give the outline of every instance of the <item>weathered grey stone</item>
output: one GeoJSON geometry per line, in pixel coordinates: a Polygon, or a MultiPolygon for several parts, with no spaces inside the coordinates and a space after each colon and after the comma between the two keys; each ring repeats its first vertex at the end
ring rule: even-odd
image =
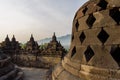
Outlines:
{"type": "Polygon", "coordinates": [[[120,7],[120,0],[105,0],[110,4],[107,6],[112,7],[120,7]]]}
{"type": "Polygon", "coordinates": [[[87,18],[88,20],[88,15],[87,15],[82,18],[78,19],[79,25],[78,31],[84,30],[89,28],[87,24],[86,23],[87,18]]]}
{"type": "Polygon", "coordinates": [[[102,44],[98,39],[96,36],[99,34],[100,30],[100,28],[96,28],[94,29],[89,29],[84,31],[85,35],[86,35],[86,39],[84,40],[83,45],[102,45],[102,44]]]}
{"type": "Polygon", "coordinates": [[[84,46],[77,46],[76,49],[76,54],[70,59],[73,61],[81,63],[83,62],[82,59],[83,61],[84,52],[86,49],[86,47],[84,46]]]}
{"type": "Polygon", "coordinates": [[[58,77],[57,80],[82,80],[80,79],[76,76],[74,76],[68,72],[67,71],[63,71],[58,77]]]}
{"type": "Polygon", "coordinates": [[[22,80],[23,78],[23,73],[19,68],[15,67],[16,66],[12,63],[11,62],[10,58],[5,55],[3,56],[5,57],[1,56],[2,55],[2,53],[1,53],[0,57],[1,57],[0,64],[0,80],[22,80]]]}
{"type": "MultiPolygon", "coordinates": [[[[53,80],[120,80],[120,36],[120,11],[119,7],[120,5],[120,1],[118,0],[90,0],[80,8],[77,12],[73,21],[72,35],[73,35],[69,52],[68,53],[64,58],[64,60],[62,60],[62,64],[59,66],[63,68],[64,70],[60,73],[56,75],[60,75],[58,76],[54,76],[53,74],[53,80]]],[[[53,73],[56,72],[56,68],[53,72],[53,73]]]]}
{"type": "Polygon", "coordinates": [[[96,20],[93,26],[93,28],[96,27],[107,27],[111,25],[111,26],[116,24],[116,22],[111,18],[109,14],[109,10],[105,10],[98,12],[94,13],[94,18],[95,16],[96,20]]]}
{"type": "Polygon", "coordinates": [[[55,68],[56,71],[54,72],[53,73],[54,76],[57,77],[58,77],[61,72],[65,70],[64,69],[61,64],[60,62],[55,68]]]}
{"type": "Polygon", "coordinates": [[[62,60],[62,65],[65,70],[71,72],[69,73],[76,75],[74,76],[78,76],[79,72],[79,69],[77,69],[70,65],[66,63],[65,64],[62,60]]]}
{"type": "Polygon", "coordinates": [[[114,26],[116,25],[113,26],[104,28],[106,31],[110,36],[108,40],[106,41],[105,45],[109,45],[116,44],[120,43],[120,34],[119,36],[120,32],[119,34],[120,30],[120,26],[114,26]]]}

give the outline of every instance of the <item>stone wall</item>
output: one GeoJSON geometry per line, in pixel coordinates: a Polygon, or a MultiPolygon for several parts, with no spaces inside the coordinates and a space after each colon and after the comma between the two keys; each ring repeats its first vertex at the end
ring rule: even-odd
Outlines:
{"type": "Polygon", "coordinates": [[[28,54],[30,55],[21,54],[23,55],[14,55],[12,61],[14,63],[18,65],[19,66],[27,67],[31,67],[44,68],[50,68],[50,67],[55,65],[61,61],[61,57],[57,57],[47,56],[37,56],[37,57],[33,55],[28,54]]]}

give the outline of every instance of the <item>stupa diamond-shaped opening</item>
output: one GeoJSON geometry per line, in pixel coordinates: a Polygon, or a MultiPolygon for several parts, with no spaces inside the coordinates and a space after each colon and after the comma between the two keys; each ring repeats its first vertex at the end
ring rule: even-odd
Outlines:
{"type": "Polygon", "coordinates": [[[79,25],[79,23],[77,19],[75,26],[76,27],[76,31],[78,31],[79,25]]]}
{"type": "Polygon", "coordinates": [[[119,8],[114,8],[112,9],[111,9],[109,14],[112,18],[112,20],[113,18],[116,22],[118,26],[120,23],[120,13],[119,8]]]}
{"type": "Polygon", "coordinates": [[[89,62],[92,57],[94,56],[94,51],[90,48],[92,47],[88,46],[87,49],[84,54],[85,54],[86,61],[89,62]]]}
{"type": "Polygon", "coordinates": [[[84,41],[86,37],[84,33],[85,32],[82,32],[79,38],[82,44],[83,42],[84,41]]]}
{"type": "Polygon", "coordinates": [[[87,24],[89,28],[92,28],[93,25],[96,20],[96,18],[92,15],[94,14],[90,14],[87,20],[86,21],[87,24]]]}
{"type": "Polygon", "coordinates": [[[76,47],[75,46],[72,50],[71,58],[72,57],[75,55],[76,51],[76,47]]]}
{"type": "Polygon", "coordinates": [[[100,32],[97,37],[98,37],[99,40],[104,44],[106,42],[109,37],[108,33],[102,28],[100,32]]]}
{"type": "Polygon", "coordinates": [[[83,12],[84,16],[85,15],[88,9],[89,8],[85,7],[82,12],[83,12]]]}
{"type": "Polygon", "coordinates": [[[107,8],[108,1],[107,3],[105,0],[100,0],[100,1],[97,5],[101,7],[101,11],[102,10],[107,8]]]}
{"type": "Polygon", "coordinates": [[[72,35],[72,42],[74,39],[74,35],[72,35]]]}
{"type": "Polygon", "coordinates": [[[111,47],[111,49],[110,53],[113,58],[117,63],[120,67],[120,47],[113,47],[115,46],[111,47]]]}

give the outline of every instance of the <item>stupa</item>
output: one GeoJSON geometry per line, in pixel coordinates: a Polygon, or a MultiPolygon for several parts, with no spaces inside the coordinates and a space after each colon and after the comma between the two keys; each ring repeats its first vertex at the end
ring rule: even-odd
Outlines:
{"type": "Polygon", "coordinates": [[[11,42],[8,36],[7,34],[7,37],[4,39],[6,40],[1,43],[1,47],[0,47],[4,53],[8,55],[12,55],[16,53],[17,54],[19,54],[19,50],[21,49],[20,44],[17,40],[16,42],[16,39],[14,35],[13,36],[11,40],[11,42]]]}
{"type": "Polygon", "coordinates": [[[73,21],[72,36],[70,49],[68,53],[64,58],[61,63],[56,66],[52,74],[52,79],[55,80],[120,80],[120,0],[90,0],[82,6],[77,12],[75,16],[73,21]]]}
{"type": "Polygon", "coordinates": [[[52,35],[52,39],[48,44],[46,48],[47,49],[45,49],[40,53],[45,56],[45,55],[49,56],[47,55],[52,56],[59,57],[63,58],[66,53],[66,52],[65,48],[61,45],[60,40],[58,43],[57,38],[54,31],[53,37],[52,35]]]}
{"type": "Polygon", "coordinates": [[[34,39],[33,35],[31,34],[30,40],[26,43],[26,48],[24,48],[28,51],[32,51],[40,49],[39,48],[38,44],[34,39]]]}

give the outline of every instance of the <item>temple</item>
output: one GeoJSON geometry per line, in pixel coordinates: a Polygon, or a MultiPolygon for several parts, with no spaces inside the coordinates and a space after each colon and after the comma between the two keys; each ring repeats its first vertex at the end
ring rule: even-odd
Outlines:
{"type": "Polygon", "coordinates": [[[60,40],[58,43],[55,33],[55,31],[52,37],[52,40],[49,42],[47,46],[41,53],[43,55],[56,56],[61,57],[65,55],[66,51],[62,45],[61,46],[60,40]]]}
{"type": "Polygon", "coordinates": [[[53,66],[55,65],[62,60],[65,54],[66,54],[66,50],[64,48],[61,44],[59,40],[59,43],[55,34],[55,32],[52,37],[52,39],[48,44],[46,48],[42,49],[40,48],[40,44],[39,46],[36,40],[35,42],[33,35],[31,34],[30,40],[26,42],[26,43],[21,46],[19,42],[15,40],[17,39],[15,38],[14,34],[11,40],[9,38],[7,34],[7,37],[4,39],[6,40],[1,43],[1,47],[0,47],[2,51],[6,54],[11,57],[11,61],[19,66],[30,67],[39,67],[50,68],[48,67],[53,66]]]}
{"type": "Polygon", "coordinates": [[[52,79],[55,80],[120,80],[120,34],[120,0],[90,0],[82,6],[77,12],[75,16],[73,21],[72,36],[70,49],[68,53],[61,62],[55,68],[52,74],[52,79]]]}
{"type": "Polygon", "coordinates": [[[18,52],[21,48],[21,47],[18,41],[16,41],[16,39],[14,35],[13,36],[11,42],[8,36],[7,34],[7,37],[4,39],[6,40],[1,43],[1,48],[4,53],[7,54],[11,55],[17,53],[15,52],[19,53],[18,52]]]}
{"type": "Polygon", "coordinates": [[[30,40],[26,43],[26,45],[25,50],[28,51],[38,50],[39,48],[38,44],[34,39],[33,35],[31,34],[30,40]]]}
{"type": "Polygon", "coordinates": [[[15,36],[13,35],[11,42],[11,46],[12,50],[20,50],[21,48],[20,43],[17,41],[16,40],[15,36]]]}
{"type": "Polygon", "coordinates": [[[9,38],[7,34],[7,38],[6,36],[5,41],[4,40],[1,44],[1,46],[4,52],[6,49],[6,51],[11,49],[11,43],[9,38]]]}

